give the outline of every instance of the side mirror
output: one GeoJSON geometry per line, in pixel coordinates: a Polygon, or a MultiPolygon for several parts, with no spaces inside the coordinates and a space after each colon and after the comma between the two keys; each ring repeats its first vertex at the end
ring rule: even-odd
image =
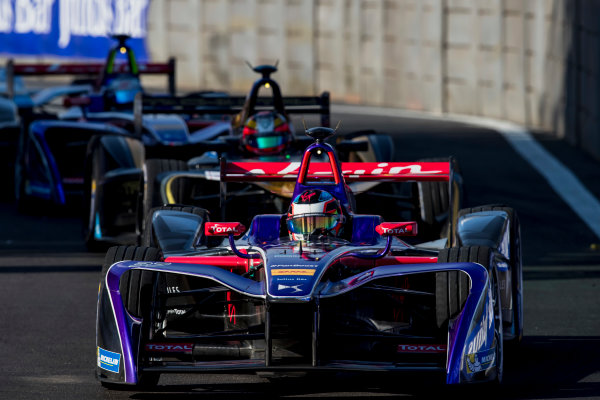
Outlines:
{"type": "Polygon", "coordinates": [[[205,236],[227,236],[232,233],[235,236],[241,235],[245,232],[246,228],[244,225],[238,222],[205,222],[205,236]]]}
{"type": "Polygon", "coordinates": [[[381,236],[394,236],[401,237],[412,236],[416,236],[418,231],[416,222],[412,221],[410,222],[388,222],[377,225],[376,230],[381,236]]]}

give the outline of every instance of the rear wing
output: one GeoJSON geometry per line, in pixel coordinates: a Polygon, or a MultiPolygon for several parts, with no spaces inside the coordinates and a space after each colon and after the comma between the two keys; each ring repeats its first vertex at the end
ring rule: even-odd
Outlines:
{"type": "MultiPolygon", "coordinates": [[[[160,97],[141,96],[141,105],[133,108],[142,113],[166,113],[189,114],[237,114],[241,112],[246,104],[247,96],[231,96],[224,94],[206,92],[198,96],[176,97],[178,96],[160,97]]],[[[330,97],[329,92],[324,92],[318,96],[294,96],[282,97],[286,113],[291,114],[320,114],[322,126],[329,126],[330,104],[330,97]]],[[[257,97],[254,110],[273,109],[274,101],[272,97],[257,97]]]]}
{"type": "MultiPolygon", "coordinates": [[[[7,94],[10,98],[14,98],[14,76],[54,76],[63,75],[86,76],[100,76],[105,68],[105,63],[66,63],[44,64],[15,64],[11,58],[7,63],[6,68],[7,94]]],[[[168,89],[170,94],[175,95],[175,73],[176,67],[174,58],[170,58],[167,63],[138,63],[137,65],[139,74],[168,75],[168,89]]],[[[124,73],[129,71],[129,66],[125,63],[114,64],[113,71],[116,73],[124,73]]]]}
{"type": "MultiPolygon", "coordinates": [[[[342,174],[345,182],[395,182],[418,181],[450,181],[452,172],[451,162],[341,162],[342,174]]],[[[220,182],[251,182],[296,181],[301,162],[226,162],[222,158],[220,172],[220,182]]],[[[333,174],[330,163],[324,162],[310,163],[307,178],[307,182],[329,182],[333,180],[333,174]]]]}

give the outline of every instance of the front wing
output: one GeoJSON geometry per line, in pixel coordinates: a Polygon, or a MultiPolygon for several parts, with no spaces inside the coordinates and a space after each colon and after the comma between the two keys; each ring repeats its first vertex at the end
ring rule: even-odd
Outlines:
{"type": "MultiPolygon", "coordinates": [[[[311,359],[308,363],[279,365],[273,362],[272,327],[276,324],[268,288],[264,283],[248,279],[217,266],[156,262],[123,261],[114,264],[109,270],[99,289],[97,323],[97,375],[100,380],[129,384],[136,384],[138,380],[138,370],[160,372],[200,372],[221,370],[236,371],[283,370],[353,370],[376,371],[404,371],[438,373],[449,384],[461,383],[484,379],[495,365],[494,323],[491,292],[487,270],[477,263],[390,265],[377,267],[342,281],[337,285],[320,290],[310,301],[315,304],[310,330],[313,332],[311,342],[311,359]],[[431,360],[431,356],[417,357],[406,363],[349,359],[321,359],[326,349],[320,347],[320,327],[324,324],[320,319],[318,304],[326,299],[348,293],[378,279],[451,270],[459,270],[468,274],[471,281],[471,290],[463,309],[457,317],[450,321],[447,333],[447,343],[436,346],[404,346],[403,349],[444,351],[437,363],[418,360],[431,360]],[[253,333],[251,338],[262,340],[266,347],[263,352],[244,358],[238,356],[246,350],[239,347],[235,349],[237,356],[229,360],[211,358],[184,362],[159,362],[154,365],[145,365],[141,361],[148,348],[142,339],[142,319],[131,315],[126,309],[120,290],[120,279],[126,272],[132,270],[150,271],[185,275],[207,279],[253,301],[265,304],[266,314],[264,332],[253,333]]],[[[160,345],[194,355],[206,354],[206,346],[192,336],[178,342],[160,345]]],[[[290,297],[288,303],[278,298],[278,306],[290,307],[307,300],[290,297]]],[[[240,335],[221,336],[224,343],[233,339],[239,339],[240,335]]],[[[211,345],[210,349],[221,349],[231,355],[231,348],[211,345]]]]}

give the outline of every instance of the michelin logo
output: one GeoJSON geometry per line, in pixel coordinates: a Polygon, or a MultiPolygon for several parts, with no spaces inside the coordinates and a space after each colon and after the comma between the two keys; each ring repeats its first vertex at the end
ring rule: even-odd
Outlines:
{"type": "Polygon", "coordinates": [[[120,353],[111,352],[97,346],[97,363],[98,367],[111,372],[118,373],[119,371],[120,357],[120,353]]]}
{"type": "Polygon", "coordinates": [[[495,348],[493,348],[482,352],[471,354],[466,355],[465,360],[466,365],[468,373],[475,373],[489,368],[495,366],[495,348]]]}

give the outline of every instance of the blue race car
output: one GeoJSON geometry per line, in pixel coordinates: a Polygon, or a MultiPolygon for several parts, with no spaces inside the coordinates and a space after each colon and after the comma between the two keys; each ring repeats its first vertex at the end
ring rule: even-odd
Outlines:
{"type": "MultiPolygon", "coordinates": [[[[79,76],[95,76],[89,79],[80,79],[66,86],[54,86],[32,93],[23,93],[13,96],[13,108],[18,111],[20,128],[17,135],[11,135],[5,147],[17,155],[14,168],[16,201],[22,211],[30,211],[32,202],[45,201],[51,204],[65,205],[70,197],[81,197],[84,179],[84,166],[88,142],[95,135],[124,135],[133,138],[133,97],[143,91],[140,79],[140,74],[166,74],[169,78],[169,92],[174,93],[174,77],[175,67],[173,59],[167,64],[142,64],[137,62],[131,48],[127,45],[125,36],[120,36],[117,43],[109,52],[105,64],[9,65],[8,86],[13,87],[11,76],[70,75],[79,76]],[[126,63],[117,62],[117,57],[125,57],[126,63]]],[[[147,125],[147,130],[155,133],[160,127],[151,121],[147,125]]]]}
{"type": "Polygon", "coordinates": [[[293,199],[286,214],[255,215],[247,232],[239,222],[211,222],[205,209],[178,205],[162,206],[148,214],[142,246],[122,246],[109,248],[102,270],[98,296],[96,332],[97,377],[107,388],[123,385],[154,386],[162,373],[328,371],[380,371],[430,374],[449,384],[502,380],[504,344],[509,341],[519,342],[523,330],[520,231],[517,215],[510,207],[490,206],[466,209],[453,216],[451,230],[445,241],[410,245],[403,240],[416,236],[419,226],[414,222],[384,222],[380,216],[355,214],[349,182],[379,181],[448,181],[453,172],[450,162],[390,163],[385,166],[375,163],[340,163],[332,146],[324,142],[335,130],[321,127],[306,130],[316,141],[307,148],[298,171],[280,170],[279,163],[241,162],[222,165],[222,181],[294,181],[293,199]]]}

